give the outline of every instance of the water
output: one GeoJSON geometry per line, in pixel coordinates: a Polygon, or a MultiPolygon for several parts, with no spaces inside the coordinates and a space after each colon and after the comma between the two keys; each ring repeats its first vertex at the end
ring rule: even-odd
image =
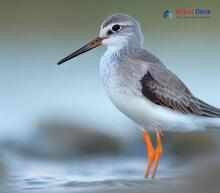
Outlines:
{"type": "Polygon", "coordinates": [[[215,152],[204,156],[200,156],[195,159],[182,159],[182,165],[175,159],[171,160],[172,154],[167,159],[166,154],[162,159],[155,179],[144,179],[144,177],[147,161],[147,154],[132,156],[120,155],[81,156],[69,159],[48,159],[30,156],[26,156],[13,152],[2,152],[0,166],[0,192],[6,191],[11,193],[15,192],[42,193],[40,192],[56,193],[79,192],[103,192],[114,193],[119,192],[134,193],[132,192],[143,193],[147,192],[154,193],[162,192],[165,193],[189,192],[198,193],[204,193],[208,192],[217,193],[220,187],[219,183],[220,173],[220,162],[219,153],[215,152]],[[3,165],[5,169],[1,169],[3,165]]]}
{"type": "MultiPolygon", "coordinates": [[[[144,177],[145,167],[146,169],[147,158],[141,157],[127,157],[125,156],[121,157],[117,156],[87,157],[70,161],[48,161],[30,158],[30,159],[19,156],[12,155],[8,155],[7,161],[8,174],[7,178],[1,181],[2,187],[8,190],[29,190],[30,192],[33,190],[60,190],[64,191],[69,190],[73,191],[99,190],[114,188],[119,188],[138,187],[143,186],[147,183],[154,184],[154,180],[145,180],[144,177]]],[[[157,180],[163,181],[164,183],[169,179],[174,178],[178,173],[176,169],[173,170],[166,165],[163,161],[158,170],[157,180]]]]}

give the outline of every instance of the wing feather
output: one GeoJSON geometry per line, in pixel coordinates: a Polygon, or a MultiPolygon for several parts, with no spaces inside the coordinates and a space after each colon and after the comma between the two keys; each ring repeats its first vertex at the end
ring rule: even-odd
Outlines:
{"type": "Polygon", "coordinates": [[[175,74],[168,70],[164,64],[156,57],[148,51],[142,49],[132,54],[135,60],[135,61],[139,60],[146,63],[148,67],[147,72],[144,76],[140,81],[142,86],[142,94],[155,104],[163,106],[182,113],[189,114],[193,114],[201,116],[212,117],[220,117],[220,109],[212,106],[193,96],[189,89],[185,85],[175,74]]]}
{"type": "Polygon", "coordinates": [[[141,81],[142,87],[142,91],[143,95],[153,102],[157,104],[185,114],[193,114],[201,116],[214,117],[220,117],[220,109],[215,108],[200,100],[193,96],[189,90],[174,74],[170,74],[168,70],[166,75],[165,72],[156,74],[155,67],[153,73],[149,69],[146,75],[145,75],[141,81]],[[156,76],[154,75],[158,76],[158,74],[161,76],[162,74],[168,78],[163,77],[154,77],[156,76]]]}

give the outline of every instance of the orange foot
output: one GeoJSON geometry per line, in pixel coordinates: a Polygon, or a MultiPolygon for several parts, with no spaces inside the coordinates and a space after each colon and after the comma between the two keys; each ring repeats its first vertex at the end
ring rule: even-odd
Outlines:
{"type": "Polygon", "coordinates": [[[159,129],[158,128],[157,135],[157,147],[155,151],[151,141],[149,134],[148,134],[146,130],[144,133],[144,137],[148,150],[148,164],[145,176],[145,178],[148,178],[151,167],[154,161],[155,161],[154,170],[153,168],[152,178],[154,178],[157,170],[157,168],[159,164],[163,151],[161,140],[162,131],[159,129]]]}

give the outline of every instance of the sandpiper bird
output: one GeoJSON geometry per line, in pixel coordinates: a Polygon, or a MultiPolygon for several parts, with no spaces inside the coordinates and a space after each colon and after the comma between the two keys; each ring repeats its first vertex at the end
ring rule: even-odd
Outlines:
{"type": "Polygon", "coordinates": [[[164,64],[155,56],[143,48],[143,37],[139,22],[127,15],[123,14],[114,14],[107,18],[101,26],[100,32],[98,37],[78,50],[58,62],[60,64],[92,49],[101,45],[107,45],[107,50],[101,58],[100,67],[100,73],[103,80],[104,86],[111,100],[118,109],[139,125],[144,134],[144,138],[148,148],[148,164],[145,177],[148,177],[153,162],[154,166],[152,173],[152,177],[154,177],[163,151],[161,141],[161,137],[162,131],[181,131],[185,132],[189,131],[202,130],[215,127],[216,128],[220,127],[220,110],[196,98],[178,77],[164,66],[164,64]],[[157,132],[157,146],[155,150],[150,139],[148,132],[153,130],[157,132]]]}

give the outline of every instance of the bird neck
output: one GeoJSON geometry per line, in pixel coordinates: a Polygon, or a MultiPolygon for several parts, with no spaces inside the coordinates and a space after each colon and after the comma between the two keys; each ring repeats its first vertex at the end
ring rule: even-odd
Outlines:
{"type": "Polygon", "coordinates": [[[109,54],[107,55],[115,54],[113,55],[117,54],[118,55],[125,54],[125,55],[132,52],[132,51],[143,48],[143,46],[138,44],[124,43],[126,44],[124,44],[120,46],[109,46],[107,47],[107,51],[105,51],[109,54]]]}

